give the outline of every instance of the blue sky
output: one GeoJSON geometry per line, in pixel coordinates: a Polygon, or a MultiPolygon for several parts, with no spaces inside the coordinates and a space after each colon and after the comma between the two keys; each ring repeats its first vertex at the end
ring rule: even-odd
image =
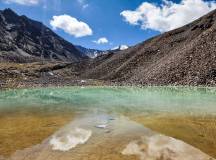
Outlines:
{"type": "MultiPolygon", "coordinates": [[[[0,9],[11,8],[21,15],[25,15],[35,20],[41,21],[61,36],[72,43],[80,45],[89,48],[106,49],[110,49],[122,44],[131,46],[143,41],[158,34],[183,25],[205,14],[216,7],[215,2],[211,1],[205,2],[201,0],[166,1],[154,1],[132,0],[28,0],[0,0],[0,9]],[[77,20],[77,25],[81,25],[79,22],[85,23],[84,30],[87,26],[92,32],[88,32],[85,36],[85,31],[81,36],[77,36],[73,29],[73,23],[71,18],[77,20]],[[63,23],[59,22],[60,18],[66,18],[60,15],[67,15],[67,23],[63,23]],[[51,25],[50,21],[53,20],[53,16],[59,16],[56,23],[52,23],[56,26],[51,25]],[[197,12],[195,14],[187,9],[189,5],[194,8],[189,9],[197,12]],[[107,41],[100,41],[99,38],[105,38],[107,41]],[[67,28],[69,32],[65,31],[65,27],[67,28]],[[67,24],[71,26],[65,26],[64,24],[67,24]],[[164,8],[169,10],[163,11],[164,8]],[[190,17],[186,15],[190,13],[190,17]],[[197,6],[190,4],[197,4],[197,6]],[[176,10],[176,3],[178,7],[176,10]],[[174,20],[178,19],[178,21],[174,20]]],[[[80,33],[80,29],[76,31],[80,33]]]]}

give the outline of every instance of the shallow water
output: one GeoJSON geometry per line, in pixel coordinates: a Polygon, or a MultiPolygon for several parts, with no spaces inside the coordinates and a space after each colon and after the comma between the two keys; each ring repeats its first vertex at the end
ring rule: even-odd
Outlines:
{"type": "Polygon", "coordinates": [[[63,88],[49,88],[27,89],[1,91],[0,94],[0,155],[8,158],[20,160],[23,159],[60,159],[64,160],[71,159],[145,159],[189,159],[209,159],[206,153],[212,156],[216,156],[216,144],[215,140],[216,136],[216,125],[215,121],[216,107],[216,88],[210,88],[169,87],[147,87],[143,88],[127,87],[67,87],[63,88]],[[200,130],[205,130],[202,134],[200,130]]]}

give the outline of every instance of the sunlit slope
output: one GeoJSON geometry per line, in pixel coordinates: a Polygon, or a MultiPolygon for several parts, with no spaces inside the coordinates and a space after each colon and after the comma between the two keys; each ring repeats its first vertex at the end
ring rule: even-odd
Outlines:
{"type": "MultiPolygon", "coordinates": [[[[152,38],[126,50],[114,54],[110,54],[108,58],[107,56],[98,57],[92,64],[92,68],[85,73],[84,76],[97,79],[110,80],[117,83],[123,84],[156,85],[212,85],[216,84],[216,44],[215,46],[216,38],[215,32],[216,28],[216,12],[215,10],[193,22],[182,27],[162,34],[152,38]]],[[[133,38],[132,36],[127,38],[133,38]]]]}

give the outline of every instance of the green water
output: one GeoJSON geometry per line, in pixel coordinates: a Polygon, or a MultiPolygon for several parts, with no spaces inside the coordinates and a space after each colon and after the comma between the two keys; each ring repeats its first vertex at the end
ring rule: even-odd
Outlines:
{"type": "Polygon", "coordinates": [[[25,89],[2,91],[0,93],[0,111],[11,110],[15,109],[41,108],[39,109],[50,110],[47,108],[53,107],[53,110],[62,110],[85,111],[118,112],[116,113],[127,112],[135,112],[139,113],[144,112],[148,113],[155,112],[177,113],[200,114],[216,114],[216,88],[200,88],[178,87],[147,87],[143,88],[129,87],[87,87],[83,88],[79,87],[64,87],[62,88],[47,88],[29,89],[25,89]]]}
{"type": "MultiPolygon", "coordinates": [[[[1,125],[8,124],[5,126],[0,126],[0,134],[2,142],[0,140],[0,160],[2,154],[6,156],[11,156],[11,159],[21,160],[25,159],[38,160],[74,160],[80,159],[97,160],[105,159],[122,160],[143,160],[145,156],[148,159],[157,160],[161,157],[168,147],[177,156],[176,160],[184,159],[189,160],[197,159],[204,160],[210,160],[206,153],[215,157],[215,150],[216,146],[215,137],[215,118],[210,118],[206,115],[216,116],[216,88],[165,87],[146,87],[142,88],[132,87],[63,87],[59,88],[48,88],[26,89],[10,90],[0,91],[0,113],[1,125]],[[153,127],[157,133],[147,128],[142,117],[155,117],[151,114],[160,115],[164,118],[180,115],[179,118],[166,121],[161,129],[159,121],[155,121],[149,128],[153,127]],[[41,133],[48,132],[50,127],[54,127],[57,126],[58,131],[53,131],[46,136],[41,135],[41,133]],[[185,118],[181,115],[198,116],[198,119],[185,118]],[[62,124],[64,120],[65,115],[74,118],[69,120],[65,118],[66,123],[62,124]],[[202,152],[185,143],[188,143],[202,150],[202,152]],[[178,138],[184,142],[179,141],[170,137],[178,138]],[[206,122],[201,116],[207,116],[206,122]],[[42,138],[36,142],[34,138],[42,138]],[[136,155],[133,159],[129,155],[136,155]],[[36,137],[29,139],[33,134],[36,137]],[[19,144],[25,143],[24,147],[19,144]],[[52,113],[51,117],[46,115],[52,113]],[[61,120],[57,123],[59,116],[61,120]],[[17,139],[20,135],[23,138],[17,139]],[[158,125],[158,129],[153,126],[158,125]],[[168,130],[163,130],[163,128],[168,128],[168,130]],[[30,120],[31,123],[25,123],[30,120]],[[165,136],[160,133],[164,134],[169,133],[165,136]],[[9,152],[10,154],[3,154],[9,152]]],[[[173,154],[168,154],[166,159],[172,159],[173,154]]]]}

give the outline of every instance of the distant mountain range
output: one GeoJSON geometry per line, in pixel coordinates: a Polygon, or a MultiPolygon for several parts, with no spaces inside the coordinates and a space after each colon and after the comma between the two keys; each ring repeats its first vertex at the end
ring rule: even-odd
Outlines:
{"type": "Polygon", "coordinates": [[[108,52],[107,51],[103,51],[95,49],[91,49],[87,48],[77,45],[75,46],[77,49],[78,50],[84,55],[86,55],[91,58],[96,58],[96,57],[104,54],[108,52]]]}
{"type": "Polygon", "coordinates": [[[120,45],[109,50],[101,51],[103,50],[92,49],[86,48],[78,45],[74,46],[84,55],[86,55],[91,58],[95,58],[102,55],[106,54],[110,52],[115,52],[125,50],[129,48],[127,45],[120,45]]]}

